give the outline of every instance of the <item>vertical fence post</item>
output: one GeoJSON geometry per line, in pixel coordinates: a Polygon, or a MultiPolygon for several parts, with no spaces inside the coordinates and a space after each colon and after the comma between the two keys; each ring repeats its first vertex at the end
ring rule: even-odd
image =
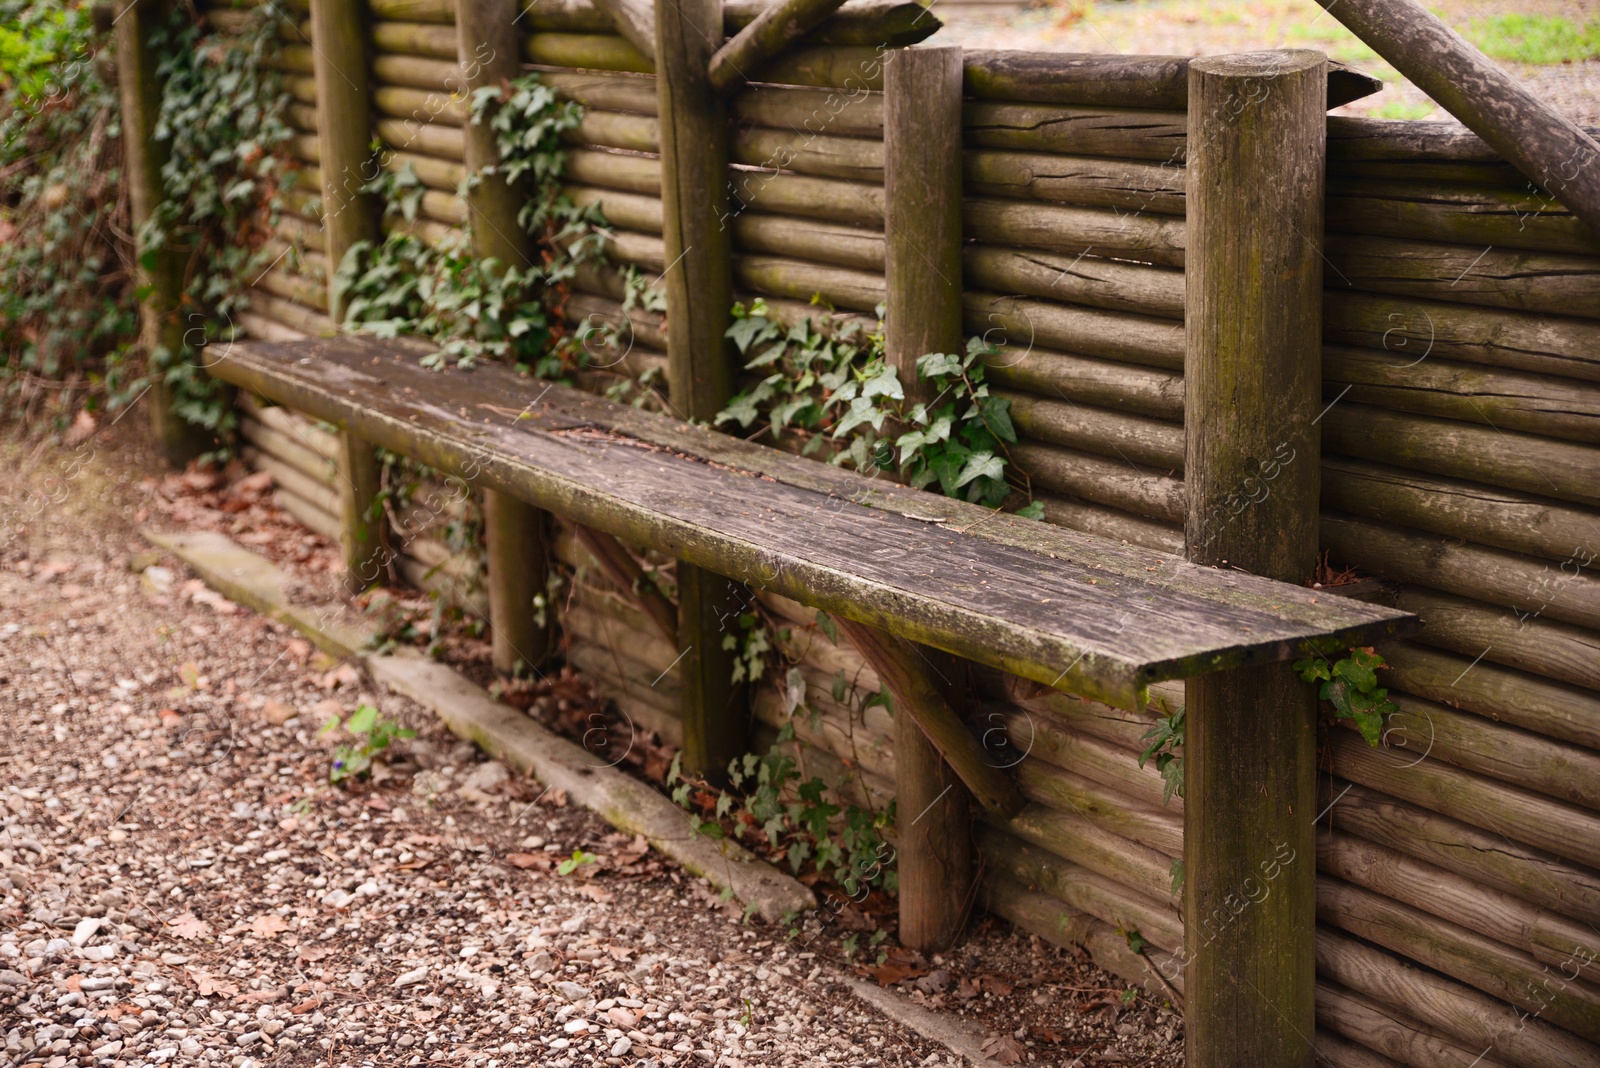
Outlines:
{"type": "MultiPolygon", "coordinates": [[[[330,282],[330,314],[336,324],[343,320],[342,296],[334,288],[334,276],[347,251],[358,242],[380,240],[378,205],[360,189],[371,176],[371,91],[368,67],[365,4],[358,0],[311,0],[313,49],[322,180],[323,225],[330,282]]],[[[357,592],[381,578],[386,562],[386,526],[373,505],[381,483],[379,461],[372,445],[346,431],[341,432],[340,528],[347,588],[357,592]]]]}
{"type": "MultiPolygon", "coordinates": [[[[1193,561],[1298,583],[1313,577],[1318,540],[1322,245],[1326,140],[1326,58],[1318,52],[1292,51],[1194,59],[1189,68],[1185,399],[1186,417],[1187,556],[1193,561]]],[[[1311,1065],[1314,1027],[1315,859],[1315,696],[1285,663],[1203,675],[1186,683],[1184,890],[1186,1061],[1190,1068],[1311,1065]]]]}
{"type": "MultiPolygon", "coordinates": [[[[735,366],[725,332],[731,320],[732,284],[731,234],[728,225],[728,122],[726,106],[708,83],[709,60],[724,39],[722,0],[683,0],[656,4],[656,65],[658,86],[666,272],[669,388],[672,410],[684,419],[710,422],[732,396],[735,384],[735,366]]],[[[724,632],[739,634],[735,620],[742,601],[726,578],[679,562],[677,572],[684,769],[717,779],[725,775],[728,762],[745,751],[748,714],[743,692],[732,683],[733,652],[722,649],[724,632]]]]}
{"type": "Polygon", "coordinates": [[[183,284],[180,249],[165,248],[151,252],[137,247],[138,236],[164,198],[161,170],[167,156],[165,145],[152,140],[160,108],[161,86],[157,76],[158,57],[152,46],[151,35],[161,29],[171,9],[161,0],[124,0],[116,19],[116,48],[126,176],[130,193],[131,221],[136,240],[134,271],[138,285],[149,291],[140,308],[141,344],[151,362],[152,381],[149,397],[152,430],[161,454],[170,463],[179,467],[206,451],[211,441],[210,434],[174,413],[171,392],[161,378],[156,353],[165,353],[170,360],[181,355],[185,327],[179,315],[183,284]]]}
{"type": "MultiPolygon", "coordinates": [[[[547,609],[542,627],[532,604],[546,589],[548,575],[547,516],[519,499],[486,489],[483,493],[492,656],[495,669],[506,672],[541,664],[549,653],[552,613],[547,609]]],[[[517,0],[473,0],[457,4],[458,55],[467,96],[481,87],[493,87],[518,76],[520,69],[517,0]]],[[[532,241],[518,221],[519,193],[498,174],[482,177],[466,194],[474,255],[520,271],[532,267],[532,241]]],[[[495,134],[488,125],[468,122],[464,130],[465,168],[470,176],[499,163],[495,134]]]]}
{"type": "MultiPolygon", "coordinates": [[[[897,370],[909,402],[933,400],[931,389],[917,376],[916,361],[929,352],[963,352],[961,226],[963,53],[961,47],[897,49],[885,65],[886,357],[897,370]]],[[[968,791],[905,708],[895,708],[895,771],[900,940],[908,947],[928,952],[946,949],[956,941],[975,895],[976,870],[968,791]]],[[[953,677],[954,659],[919,649],[931,657],[930,671],[953,677]]]]}

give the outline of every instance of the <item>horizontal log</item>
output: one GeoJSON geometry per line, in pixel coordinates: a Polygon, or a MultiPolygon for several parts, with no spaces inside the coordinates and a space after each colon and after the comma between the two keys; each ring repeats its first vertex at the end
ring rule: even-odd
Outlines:
{"type": "Polygon", "coordinates": [[[1384,676],[1388,688],[1439,703],[1462,708],[1495,722],[1503,722],[1593,750],[1600,750],[1600,695],[1484,661],[1477,661],[1414,643],[1401,643],[1381,648],[1389,667],[1384,676]]]}
{"type": "Polygon", "coordinates": [[[1572,963],[1568,978],[1578,978],[1579,970],[1600,953],[1600,936],[1582,924],[1551,913],[1508,893],[1478,885],[1472,880],[1359,838],[1341,834],[1317,835],[1318,870],[1346,882],[1403,903],[1514,950],[1534,956],[1534,931],[1543,929],[1543,937],[1559,944],[1569,944],[1584,955],[1572,963]]]}
{"type": "MultiPolygon", "coordinates": [[[[806,39],[811,44],[908,46],[925,39],[942,25],[923,5],[905,0],[851,0],[810,32],[806,39]]],[[[611,17],[595,5],[584,0],[524,0],[519,21],[536,30],[602,33],[613,29],[611,17]]],[[[766,0],[729,0],[724,6],[724,33],[730,37],[750,24],[767,5],[766,0]]]]}
{"type": "Polygon", "coordinates": [[[767,127],[812,136],[825,135],[883,140],[883,99],[881,95],[855,91],[799,87],[753,86],[738,94],[730,102],[730,115],[738,124],[767,127]]]}
{"type": "MultiPolygon", "coordinates": [[[[761,687],[752,698],[752,710],[758,724],[766,726],[773,734],[772,747],[795,761],[802,778],[821,777],[839,799],[876,811],[882,811],[894,802],[895,793],[892,756],[880,761],[887,775],[864,762],[853,761],[839,756],[832,747],[840,741],[838,731],[822,732],[820,724],[812,724],[807,716],[790,717],[782,695],[774,687],[761,687]],[[776,731],[792,723],[794,738],[784,745],[776,745],[776,731]]],[[[759,745],[762,740],[758,729],[751,736],[759,745]]]]}
{"type": "Polygon", "coordinates": [[[529,63],[581,69],[641,73],[653,72],[653,59],[642,54],[638,48],[624,38],[613,33],[585,34],[581,33],[539,32],[523,37],[522,56],[529,63]]]}
{"type": "Polygon", "coordinates": [[[986,341],[1005,344],[1001,350],[985,359],[986,377],[997,385],[1046,397],[1060,397],[1076,402],[1169,421],[1182,419],[1183,378],[1169,371],[1035,347],[1031,333],[1016,339],[985,330],[986,341]]]}
{"type": "MultiPolygon", "coordinates": [[[[984,908],[1049,943],[1067,948],[1083,947],[1100,967],[1141,988],[1147,995],[1160,1001],[1170,998],[1170,990],[1161,982],[1150,959],[1133,952],[1126,939],[1107,924],[1090,916],[1064,911],[1059,899],[1027,887],[1006,875],[994,873],[986,876],[982,885],[980,901],[984,908]]],[[[1181,992],[1182,978],[1181,972],[1171,983],[1181,992]]]]}
{"type": "Polygon", "coordinates": [[[1368,573],[1509,607],[1520,616],[1549,619],[1600,629],[1600,580],[1585,572],[1581,561],[1598,555],[1592,552],[1563,568],[1538,558],[1461,542],[1458,538],[1423,533],[1335,513],[1324,513],[1321,525],[1321,543],[1340,563],[1357,565],[1368,573]]]}
{"type": "Polygon", "coordinates": [[[1123,214],[1113,211],[997,199],[968,197],[963,199],[964,232],[968,239],[993,244],[1024,247],[1078,255],[1091,255],[1180,267],[1184,262],[1185,234],[1184,222],[1167,216],[1123,214]]]}
{"type": "Polygon", "coordinates": [[[405,582],[421,592],[435,596],[471,615],[487,620],[489,608],[487,595],[482,591],[467,588],[436,568],[430,567],[412,557],[402,554],[395,561],[398,571],[405,582]]]}
{"type": "Polygon", "coordinates": [[[1347,779],[1437,812],[1454,814],[1463,821],[1591,867],[1600,867],[1600,815],[1511,785],[1488,780],[1436,761],[1413,762],[1413,755],[1371,748],[1359,737],[1345,731],[1335,731],[1329,740],[1334,770],[1347,779]]]}
{"type": "Polygon", "coordinates": [[[1326,223],[1328,231],[1446,242],[1589,255],[1600,253],[1600,237],[1558,203],[1542,194],[1499,187],[1477,187],[1443,184],[1423,186],[1415,182],[1388,183],[1369,179],[1335,179],[1328,181],[1326,223]]]}
{"type": "Polygon", "coordinates": [[[1322,505],[1325,510],[1356,515],[1388,524],[1416,528],[1563,563],[1571,570],[1577,563],[1572,554],[1592,537],[1600,512],[1538,496],[1445,477],[1421,474],[1382,464],[1330,456],[1323,463],[1322,505]]]}
{"type": "MultiPolygon", "coordinates": [[[[996,723],[1009,712],[1008,706],[1014,705],[1033,721],[1062,725],[1077,733],[1097,738],[1136,756],[1146,748],[1145,734],[1154,724],[1153,717],[1164,712],[1163,700],[1174,710],[1184,704],[1184,685],[1162,684],[1152,687],[1152,704],[1147,710],[1140,712],[1119,709],[1097,702],[1082,699],[1016,677],[996,676],[991,686],[984,691],[994,703],[984,706],[984,721],[996,723]]],[[[1170,803],[1163,803],[1161,807],[1182,811],[1182,798],[1175,795],[1170,803]]]]}
{"type": "Polygon", "coordinates": [[[1327,341],[1389,351],[1413,361],[1435,356],[1502,368],[1600,381],[1600,324],[1576,317],[1540,315],[1511,310],[1476,308],[1470,305],[1331,290],[1324,293],[1324,336],[1327,341]]]}
{"type": "Polygon", "coordinates": [[[999,293],[1043,298],[1073,304],[1179,320],[1183,319],[1183,270],[1088,256],[1072,256],[1029,248],[1021,249],[969,243],[964,250],[964,277],[968,287],[999,293]]]}
{"type": "Polygon", "coordinates": [[[374,106],[379,115],[408,120],[419,123],[433,123],[461,128],[467,118],[467,104],[464,98],[454,96],[439,90],[428,90],[389,85],[375,85],[372,92],[374,106]]]}
{"type": "Polygon", "coordinates": [[[1600,1034],[1600,993],[1579,982],[1565,982],[1527,954],[1523,954],[1409,906],[1333,878],[1318,879],[1317,904],[1319,920],[1404,955],[1475,988],[1516,1005],[1592,1041],[1600,1034]]]}
{"type": "Polygon", "coordinates": [[[341,525],[338,517],[280,486],[273,493],[273,503],[312,532],[337,545],[341,525]]]}
{"type": "Polygon", "coordinates": [[[1012,447],[1012,457],[1020,470],[1030,478],[1035,486],[1057,493],[1103,504],[1140,516],[1172,524],[1181,523],[1184,512],[1183,482],[1169,474],[1156,472],[1119,460],[1115,461],[1051,445],[1023,442],[1012,447]]]}
{"type": "Polygon", "coordinates": [[[438,24],[453,24],[455,20],[455,8],[453,0],[368,0],[368,8],[374,18],[438,24]]]}
{"type": "Polygon", "coordinates": [[[1169,165],[1181,173],[1187,135],[1187,117],[1184,112],[1060,106],[1056,105],[969,101],[964,105],[963,134],[967,147],[1060,153],[1070,155],[1154,161],[1169,165]]]}
{"type": "Polygon", "coordinates": [[[977,841],[989,867],[1035,890],[1046,893],[1074,911],[1095,917],[1117,930],[1136,931],[1155,947],[1171,953],[1183,948],[1183,928],[1180,910],[1167,900],[1154,900],[1054,853],[1014,837],[995,827],[980,828],[977,841]]]}
{"type": "Polygon", "coordinates": [[[620,302],[575,290],[563,304],[563,317],[571,325],[582,330],[606,326],[608,336],[599,336],[583,343],[588,356],[587,368],[593,370],[615,370],[636,378],[648,367],[653,365],[653,358],[665,348],[665,325],[661,314],[637,308],[624,311],[620,302]]]}
{"type": "Polygon", "coordinates": [[[738,251],[799,258],[815,262],[881,273],[884,268],[884,238],[881,231],[751,211],[742,213],[731,221],[735,247],[738,251]]]}
{"type": "Polygon", "coordinates": [[[739,204],[729,207],[735,214],[742,208],[802,216],[869,227],[882,227],[884,218],[884,193],[882,187],[856,184],[840,180],[797,175],[747,171],[733,177],[732,188],[739,204]]]}
{"type": "Polygon", "coordinates": [[[262,423],[256,417],[241,409],[238,419],[241,437],[262,452],[292,467],[312,483],[319,484],[332,491],[336,488],[337,468],[333,461],[313,448],[303,439],[262,423]]]}
{"type": "MultiPolygon", "coordinates": [[[[247,465],[257,471],[264,471],[272,475],[275,486],[292,494],[299,499],[332,516],[338,516],[339,493],[327,483],[308,475],[297,466],[285,459],[252,444],[241,446],[240,455],[247,465]]],[[[245,433],[246,440],[251,441],[250,435],[245,433]]]]}
{"type": "Polygon", "coordinates": [[[1121,826],[1146,828],[1153,837],[1140,837],[1107,823],[1107,829],[1174,855],[1181,855],[1182,798],[1175,795],[1167,802],[1162,778],[1151,763],[1140,768],[1136,752],[1117,741],[1109,741],[1090,734],[1057,717],[1032,714],[1021,706],[995,705],[984,708],[989,730],[1002,729],[1013,750],[1029,757],[1018,764],[1019,772],[1039,762],[1043,765],[1026,780],[1037,790],[1046,789],[1043,776],[1058,780],[1050,806],[1075,811],[1099,823],[1097,808],[1118,812],[1116,819],[1121,826]],[[1077,795],[1083,804],[1065,800],[1077,795]]]}
{"type": "Polygon", "coordinates": [[[418,56],[436,59],[455,60],[458,56],[458,33],[452,26],[407,21],[375,20],[370,27],[372,45],[376,52],[418,56]]]}
{"type": "Polygon", "coordinates": [[[1593,477],[1600,464],[1600,450],[1591,445],[1561,441],[1515,432],[1344,402],[1330,406],[1323,419],[1323,451],[1414,468],[1421,471],[1549,496],[1586,505],[1600,504],[1600,484],[1593,477]]]}
{"type": "Polygon", "coordinates": [[[678,681],[674,662],[679,653],[674,644],[662,637],[642,619],[625,619],[611,613],[598,611],[595,606],[576,603],[567,607],[563,615],[563,626],[574,639],[601,647],[613,655],[656,670],[655,679],[678,681]]]}
{"type": "Polygon", "coordinates": [[[1320,1068],[1325,1064],[1329,1068],[1403,1068],[1398,1063],[1357,1041],[1350,1039],[1339,1033],[1320,1026],[1314,1032],[1315,1062],[1320,1068]]]}
{"type": "Polygon", "coordinates": [[[1323,250],[1327,260],[1326,283],[1331,287],[1346,287],[1395,295],[1405,295],[1484,306],[1600,318],[1600,259],[1589,255],[1420,240],[1327,233],[1323,250]]]}
{"type": "Polygon", "coordinates": [[[1071,399],[1053,399],[1005,390],[995,390],[993,394],[1010,400],[1010,415],[1018,436],[1181,473],[1184,461],[1184,431],[1182,425],[1080,404],[1071,399]]]}
{"type": "Polygon", "coordinates": [[[660,198],[590,187],[568,185],[563,188],[563,194],[578,208],[597,207],[601,210],[608,224],[621,228],[660,235],[663,224],[663,206],[660,198]]]}
{"type": "MultiPolygon", "coordinates": [[[[614,729],[608,724],[606,731],[608,743],[617,735],[635,742],[634,751],[640,747],[644,735],[653,734],[668,746],[682,746],[682,722],[673,714],[670,702],[678,700],[676,684],[668,691],[666,682],[661,683],[660,692],[639,686],[633,678],[613,678],[614,661],[610,660],[608,651],[584,644],[577,644],[566,650],[566,662],[589,682],[602,697],[608,699],[622,717],[624,722],[614,729]]],[[[595,764],[605,764],[598,752],[593,759],[595,764]]]]}
{"type": "Polygon", "coordinates": [[[439,92],[462,97],[467,97],[467,81],[463,76],[462,69],[457,59],[439,59],[405,54],[374,52],[370,57],[371,71],[376,82],[391,86],[399,86],[439,92]]]}
{"type": "Polygon", "coordinates": [[[245,311],[236,313],[235,318],[236,324],[245,337],[255,340],[278,342],[287,342],[301,340],[306,336],[299,331],[266,317],[245,311]]]}
{"type": "Polygon", "coordinates": [[[800,301],[822,300],[832,307],[869,313],[885,299],[883,276],[854,270],[813,265],[799,261],[753,255],[735,256],[734,271],[736,285],[762,295],[782,297],[800,301]]]}
{"type": "Polygon", "coordinates": [[[1184,169],[1147,162],[1042,153],[972,150],[963,153],[964,189],[971,193],[1000,198],[1044,201],[1078,206],[1115,208],[1124,211],[1183,216],[1184,210],[1184,169]]]}
{"type": "Polygon", "coordinates": [[[1508,1068],[1505,1062],[1488,1057],[1480,1050],[1472,1050],[1395,1007],[1366,999],[1328,982],[1318,982],[1316,993],[1316,1019],[1319,1031],[1325,1029],[1372,1048],[1411,1068],[1452,1068],[1470,1063],[1485,1068],[1508,1068]]]}
{"type": "Polygon", "coordinates": [[[1025,350],[1020,356],[1014,351],[1003,359],[1025,363],[1026,351],[1036,344],[1072,353],[1175,371],[1183,369],[1183,324],[1159,318],[1023,298],[968,291],[963,294],[967,332],[1004,341],[1008,348],[1025,350]]]}
{"type": "Polygon", "coordinates": [[[1060,497],[1035,490],[1034,499],[1043,506],[1043,518],[1047,522],[1129,544],[1176,553],[1182,552],[1184,541],[1182,528],[1075,498],[1060,497]]]}
{"type": "Polygon", "coordinates": [[[1558,915],[1592,925],[1600,918],[1600,874],[1530,846],[1508,849],[1505,837],[1337,778],[1323,779],[1319,804],[1332,812],[1331,823],[1341,830],[1460,875],[1481,885],[1497,888],[1558,915]]]}
{"type": "Polygon", "coordinates": [[[1419,362],[1416,353],[1341,346],[1325,346],[1323,363],[1325,391],[1330,401],[1337,395],[1354,402],[1581,442],[1600,442],[1600,392],[1570,378],[1493,369],[1433,356],[1419,362]]]}
{"type": "Polygon", "coordinates": [[[985,822],[1029,843],[1053,853],[1158,902],[1176,902],[1176,896],[1172,892],[1171,855],[1113,833],[1098,823],[1075,812],[1059,810],[1038,804],[1030,804],[1009,823],[984,815],[985,822]]]}
{"type": "Polygon", "coordinates": [[[849,181],[881,185],[884,179],[884,150],[882,141],[859,138],[803,134],[760,127],[744,127],[733,132],[730,143],[730,157],[733,163],[765,169],[787,170],[803,174],[838,178],[849,181]]]}
{"type": "Polygon", "coordinates": [[[464,139],[461,127],[407,119],[378,118],[373,128],[390,151],[426,155],[449,161],[461,162],[464,158],[464,139]]]}
{"type": "Polygon", "coordinates": [[[1403,587],[1394,603],[1423,617],[1426,625],[1416,640],[1427,644],[1593,690],[1600,690],[1600,637],[1587,629],[1540,618],[1525,619],[1508,609],[1415,586],[1403,587]]]}
{"type": "Polygon", "coordinates": [[[457,197],[466,177],[466,167],[461,163],[418,153],[396,151],[385,154],[382,161],[386,170],[397,174],[409,167],[424,187],[457,197]]]}
{"type": "Polygon", "coordinates": [[[1117,795],[1098,782],[1061,768],[1052,768],[1043,762],[1029,759],[1021,762],[1014,771],[1018,784],[1029,801],[1081,815],[1107,830],[1172,856],[1180,856],[1184,850],[1181,813],[1160,810],[1117,795]]]}
{"type": "Polygon", "coordinates": [[[266,270],[253,279],[252,285],[261,291],[304,306],[326,315],[328,308],[328,289],[326,283],[299,274],[291,270],[279,267],[266,270]]]}
{"type": "Polygon", "coordinates": [[[284,118],[289,126],[300,131],[316,135],[318,131],[318,126],[315,107],[310,105],[298,103],[291,103],[284,110],[284,118]]]}
{"type": "Polygon", "coordinates": [[[259,423],[307,447],[328,463],[336,464],[340,455],[338,436],[294,410],[262,402],[247,391],[236,393],[235,404],[240,410],[259,423]]]}
{"type": "Polygon", "coordinates": [[[251,290],[249,294],[249,307],[251,311],[286,325],[308,336],[315,337],[330,336],[337,332],[334,323],[323,313],[303,305],[282,299],[258,290],[251,290]]]}
{"type": "Polygon", "coordinates": [[[1319,976],[1383,1005],[1402,1006],[1417,1020],[1445,1034],[1458,1037],[1474,1050],[1490,1049],[1498,1059],[1521,1068],[1566,1068],[1600,1059],[1600,1048],[1546,1021],[1518,1011],[1506,1003],[1349,936],[1333,927],[1319,925],[1315,950],[1319,976]]]}
{"type": "Polygon", "coordinates": [[[612,536],[579,525],[576,529],[576,536],[622,592],[630,597],[668,643],[677,644],[678,618],[676,606],[651,585],[644,572],[628,550],[612,536]]]}
{"type": "MultiPolygon", "coordinates": [[[[1189,58],[1177,56],[1079,54],[1018,51],[968,50],[964,57],[964,88],[968,96],[985,99],[1118,107],[1182,110],[1188,105],[1189,58]]],[[[1327,106],[1333,108],[1375,93],[1382,85],[1377,79],[1333,61],[1328,69],[1327,106]]]]}

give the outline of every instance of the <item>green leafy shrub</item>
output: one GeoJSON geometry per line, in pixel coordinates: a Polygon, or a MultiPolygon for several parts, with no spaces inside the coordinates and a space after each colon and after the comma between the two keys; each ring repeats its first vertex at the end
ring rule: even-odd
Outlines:
{"type": "Polygon", "coordinates": [[[1331,706],[1336,719],[1349,719],[1356,725],[1364,739],[1374,747],[1380,744],[1386,717],[1400,709],[1387,699],[1387,690],[1379,686],[1376,671],[1386,666],[1382,657],[1369,648],[1352,648],[1347,655],[1336,661],[1314,655],[1295,662],[1292,668],[1308,682],[1320,682],[1319,698],[1331,706]]]}
{"type": "Polygon", "coordinates": [[[118,236],[128,230],[127,205],[121,195],[122,148],[119,97],[108,62],[108,36],[95,28],[89,3],[38,4],[19,0],[0,0],[0,207],[0,375],[7,407],[22,415],[40,398],[58,393],[41,382],[62,380],[90,388],[89,405],[118,407],[137,392],[138,369],[133,343],[137,330],[132,273],[118,236]]]}

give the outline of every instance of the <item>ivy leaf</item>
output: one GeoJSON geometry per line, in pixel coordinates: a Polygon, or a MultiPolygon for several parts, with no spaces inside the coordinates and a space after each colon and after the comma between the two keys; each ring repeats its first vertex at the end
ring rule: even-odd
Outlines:
{"type": "Polygon", "coordinates": [[[892,399],[904,399],[904,393],[895,368],[891,366],[885,366],[866,380],[862,387],[862,397],[886,396],[892,399]]]}
{"type": "Polygon", "coordinates": [[[953,485],[958,489],[981,477],[1002,480],[1004,475],[1004,461],[990,452],[982,451],[971,454],[953,485]]]}
{"type": "Polygon", "coordinates": [[[1022,508],[1017,510],[1016,515],[1023,518],[1034,520],[1043,520],[1045,515],[1043,502],[1035,500],[1022,508]]]}
{"type": "Polygon", "coordinates": [[[874,430],[880,430],[886,413],[875,406],[870,398],[862,396],[853,398],[849,409],[840,420],[833,433],[834,438],[841,437],[855,427],[865,423],[871,425],[874,430]]]}
{"type": "Polygon", "coordinates": [[[1384,664],[1384,660],[1370,648],[1356,648],[1334,665],[1333,674],[1349,681],[1359,691],[1370,691],[1377,687],[1376,669],[1384,664]]]}
{"type": "Polygon", "coordinates": [[[770,320],[752,315],[735,320],[724,335],[733,340],[740,353],[745,355],[754,342],[775,338],[779,332],[777,325],[770,320]]]}
{"type": "Polygon", "coordinates": [[[1332,678],[1330,666],[1324,658],[1317,655],[1313,655],[1294,662],[1291,668],[1307,682],[1313,682],[1321,680],[1328,680],[1332,678]]]}
{"type": "Polygon", "coordinates": [[[1002,441],[1015,444],[1017,437],[1009,414],[1010,402],[1008,398],[990,396],[984,399],[978,407],[982,414],[983,419],[993,434],[1002,441]]]}
{"type": "Polygon", "coordinates": [[[931,381],[940,376],[957,375],[962,371],[961,359],[954,354],[942,353],[930,353],[919,358],[916,365],[919,378],[931,381]]]}
{"type": "Polygon", "coordinates": [[[820,609],[816,611],[815,620],[816,625],[822,630],[833,644],[838,645],[838,631],[837,626],[828,613],[820,609]]]}

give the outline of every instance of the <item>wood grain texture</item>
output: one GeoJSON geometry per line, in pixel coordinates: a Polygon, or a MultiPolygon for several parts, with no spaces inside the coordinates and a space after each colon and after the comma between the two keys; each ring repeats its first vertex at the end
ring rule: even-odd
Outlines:
{"type": "Polygon", "coordinates": [[[1332,651],[1409,629],[1404,613],[1239,574],[1185,564],[1165,554],[1106,542],[897,486],[700,430],[558,386],[549,387],[534,406],[501,410],[528,385],[505,368],[485,367],[453,377],[429,374],[406,357],[426,346],[345,338],[293,344],[236,346],[213,372],[320,418],[358,428],[385,446],[609,532],[825,608],[980,661],[1136,708],[1139,690],[1160,679],[1298,655],[1302,641],[1332,651]]]}
{"type": "MultiPolygon", "coordinates": [[[[1189,66],[1185,329],[1186,556],[1193,561],[1298,583],[1310,579],[1318,547],[1319,438],[1323,200],[1327,61],[1319,52],[1276,52],[1194,60],[1189,66]]],[[[1185,1059],[1190,1068],[1220,1068],[1241,1064],[1310,1065],[1315,994],[1313,821],[1315,797],[1315,693],[1285,665],[1257,665],[1186,682],[1184,901],[1187,957],[1185,1059]],[[1251,890],[1265,879],[1271,890],[1257,901],[1251,890]],[[1240,911],[1241,892],[1253,903],[1240,911]]]]}
{"type": "Polygon", "coordinates": [[[743,81],[756,79],[767,62],[804,37],[842,6],[843,0],[778,0],[765,8],[720,47],[709,61],[708,76],[711,85],[718,93],[725,93],[743,81]]]}

